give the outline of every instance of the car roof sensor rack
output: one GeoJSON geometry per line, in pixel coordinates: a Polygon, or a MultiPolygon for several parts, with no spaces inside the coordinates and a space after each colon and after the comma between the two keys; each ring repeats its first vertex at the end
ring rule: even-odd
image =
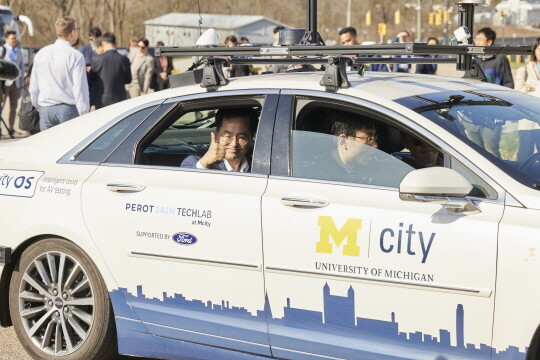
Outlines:
{"type": "MultiPolygon", "coordinates": [[[[350,86],[344,69],[346,63],[352,63],[356,65],[362,65],[374,63],[398,64],[427,63],[456,63],[458,70],[465,71],[465,78],[475,78],[486,81],[478,57],[487,57],[501,54],[506,55],[530,55],[532,51],[530,46],[503,46],[445,45],[428,45],[424,43],[402,43],[385,45],[324,46],[308,45],[282,46],[263,46],[213,47],[209,48],[191,47],[164,47],[156,48],[156,56],[184,57],[193,56],[202,56],[204,65],[205,75],[200,83],[210,91],[216,91],[218,87],[229,83],[223,73],[223,66],[242,64],[331,64],[325,67],[326,72],[321,83],[330,92],[334,92],[339,88],[344,88],[350,86]],[[472,58],[463,63],[460,59],[472,58]],[[336,69],[326,70],[336,65],[336,69]]],[[[182,72],[171,77],[183,77],[190,80],[182,81],[175,80],[174,84],[185,85],[199,83],[192,80],[193,76],[182,72]]]]}
{"type": "Polygon", "coordinates": [[[189,68],[192,70],[205,63],[202,74],[200,70],[171,75],[170,83],[178,86],[199,83],[209,91],[216,91],[219,87],[229,83],[223,73],[223,67],[234,64],[327,64],[323,78],[320,83],[329,92],[335,92],[340,88],[351,87],[345,70],[347,63],[357,65],[362,76],[366,65],[372,63],[401,64],[422,63],[456,63],[456,70],[465,71],[464,78],[474,78],[487,81],[479,58],[500,55],[529,55],[533,53],[529,46],[502,47],[498,46],[475,46],[468,43],[473,29],[474,7],[485,4],[485,0],[462,0],[458,2],[459,28],[454,32],[460,45],[428,45],[424,43],[402,43],[382,45],[325,46],[317,31],[317,0],[307,0],[307,29],[284,29],[280,35],[280,42],[283,38],[284,46],[254,46],[216,47],[217,36],[209,46],[180,48],[170,47],[158,47],[155,52],[157,56],[180,57],[199,56],[204,57],[189,68]]]}
{"type": "Polygon", "coordinates": [[[226,85],[230,82],[225,76],[223,72],[223,67],[227,64],[227,60],[222,58],[208,58],[204,60],[205,64],[203,68],[203,72],[201,82],[201,87],[207,88],[207,91],[210,92],[216,91],[220,85],[226,85]]]}
{"type": "Polygon", "coordinates": [[[334,93],[340,88],[350,88],[350,83],[347,77],[347,64],[352,62],[352,58],[340,56],[342,57],[332,57],[328,59],[328,66],[326,66],[324,75],[320,82],[320,86],[325,86],[325,91],[329,92],[334,93]]]}

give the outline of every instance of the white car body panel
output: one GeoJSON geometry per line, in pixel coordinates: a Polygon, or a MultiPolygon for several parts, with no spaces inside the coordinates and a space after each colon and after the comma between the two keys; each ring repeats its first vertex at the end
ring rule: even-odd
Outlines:
{"type": "MultiPolygon", "coordinates": [[[[523,185],[452,134],[416,112],[393,101],[416,94],[436,93],[444,90],[501,90],[498,86],[472,81],[426,76],[367,73],[363,78],[350,74],[351,87],[328,95],[319,84],[321,73],[268,75],[235,79],[213,94],[262,89],[280,90],[281,95],[300,94],[348,102],[356,106],[369,104],[401,121],[402,125],[426,136],[486,182],[498,194],[496,199],[474,199],[482,212],[475,214],[450,214],[439,204],[401,201],[397,188],[340,184],[283,177],[137,165],[82,163],[65,158],[66,154],[140,106],[207,92],[198,85],[165,90],[107,107],[25,139],[0,144],[0,221],[4,237],[0,245],[16,250],[26,241],[43,235],[67,238],[82,248],[97,265],[110,293],[121,293],[132,313],[123,312],[117,318],[132,325],[126,333],[196,344],[207,344],[218,349],[236,348],[247,357],[269,356],[305,359],[352,358],[350,351],[359,350],[364,357],[401,358],[434,359],[438,348],[421,348],[420,343],[445,342],[453,358],[523,358],[540,321],[540,264],[538,250],[540,204],[538,191],[523,185]],[[399,330],[399,337],[383,343],[368,336],[355,343],[344,333],[363,322],[399,330]],[[286,206],[281,199],[287,195],[327,201],[329,206],[311,209],[286,206]],[[11,187],[6,183],[26,174],[39,177],[26,192],[11,187]],[[107,184],[134,184],[144,186],[143,191],[126,193],[109,191],[107,184]],[[340,243],[327,227],[331,223],[346,230],[340,243]],[[331,313],[331,305],[347,302],[346,315],[331,313]],[[195,309],[173,308],[173,297],[195,309]],[[360,249],[358,255],[344,254],[345,245],[360,249]],[[330,245],[330,252],[319,251],[318,242],[330,245]],[[175,322],[169,314],[191,320],[184,323],[175,322]],[[253,336],[246,341],[239,329],[246,329],[253,336]],[[217,309],[230,309],[232,313],[211,313],[217,309]],[[189,216],[178,209],[192,209],[189,216]],[[345,327],[336,321],[352,321],[345,327]],[[397,238],[403,239],[399,252],[397,238]],[[235,319],[234,310],[243,314],[235,319]]],[[[174,359],[175,345],[157,355],[174,359]]],[[[125,343],[138,350],[135,337],[125,343]]]]}

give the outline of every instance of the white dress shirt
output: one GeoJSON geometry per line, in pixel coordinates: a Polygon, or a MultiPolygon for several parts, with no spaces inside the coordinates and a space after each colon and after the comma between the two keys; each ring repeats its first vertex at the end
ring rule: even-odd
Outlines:
{"type": "Polygon", "coordinates": [[[89,93],[84,56],[78,51],[72,47],[68,41],[57,39],[55,43],[42,48],[35,56],[33,69],[31,75],[29,91],[31,96],[32,104],[37,108],[44,106],[49,106],[62,104],[75,105],[79,114],[79,116],[89,112],[90,107],[89,102],[89,93]]]}

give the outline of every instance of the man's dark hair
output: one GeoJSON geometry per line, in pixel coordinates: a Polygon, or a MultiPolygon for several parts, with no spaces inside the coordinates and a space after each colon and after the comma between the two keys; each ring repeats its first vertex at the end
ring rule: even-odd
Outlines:
{"type": "Polygon", "coordinates": [[[239,44],[237,39],[234,35],[231,35],[226,37],[224,43],[225,41],[225,44],[230,41],[231,42],[235,45],[239,44]]]}
{"type": "Polygon", "coordinates": [[[102,36],[102,33],[99,27],[94,27],[96,26],[89,28],[89,35],[92,35],[97,38],[102,36]]]}
{"type": "Polygon", "coordinates": [[[137,43],[142,42],[147,49],[149,46],[149,40],[143,37],[139,39],[138,41],[139,42],[137,43]]]}
{"type": "Polygon", "coordinates": [[[102,37],[102,42],[106,42],[114,45],[115,43],[116,45],[116,35],[115,37],[114,33],[106,32],[102,37]]]}
{"type": "Polygon", "coordinates": [[[253,108],[228,108],[224,109],[219,109],[216,114],[215,120],[216,130],[219,130],[222,125],[224,120],[226,119],[238,117],[245,118],[249,119],[249,126],[251,135],[253,135],[257,126],[258,114],[253,108]]]}
{"type": "Polygon", "coordinates": [[[284,29],[285,29],[285,27],[280,25],[278,26],[276,26],[273,30],[273,32],[274,34],[279,32],[284,29]]]}
{"type": "Polygon", "coordinates": [[[341,134],[348,136],[356,136],[357,131],[371,130],[375,128],[375,124],[371,119],[367,119],[360,116],[356,114],[342,111],[332,111],[329,116],[328,119],[332,127],[332,135],[337,136],[341,134]]]}
{"type": "Polygon", "coordinates": [[[488,27],[484,27],[480,29],[475,33],[483,33],[487,40],[492,40],[492,46],[494,45],[496,38],[496,33],[492,28],[488,27]]]}
{"type": "Polygon", "coordinates": [[[403,32],[407,34],[408,37],[410,37],[410,35],[409,31],[405,30],[401,30],[399,33],[403,32]]]}
{"type": "Polygon", "coordinates": [[[357,36],[357,32],[355,28],[353,27],[346,27],[344,28],[343,28],[339,31],[339,35],[343,35],[344,34],[349,33],[353,36],[357,36]]]}
{"type": "Polygon", "coordinates": [[[6,39],[11,35],[16,35],[16,32],[11,30],[10,31],[6,31],[5,33],[5,37],[6,39]]]}
{"type": "Polygon", "coordinates": [[[102,46],[103,41],[102,37],[99,37],[95,38],[93,42],[93,46],[96,48],[102,46]]]}
{"type": "Polygon", "coordinates": [[[156,44],[157,47],[161,47],[160,46],[162,47],[165,46],[165,45],[163,41],[158,41],[156,44]]]}

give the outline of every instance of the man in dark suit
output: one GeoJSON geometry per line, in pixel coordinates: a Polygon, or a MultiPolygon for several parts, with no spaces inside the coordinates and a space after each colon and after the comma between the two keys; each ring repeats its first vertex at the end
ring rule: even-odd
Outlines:
{"type": "Polygon", "coordinates": [[[208,151],[202,156],[197,156],[193,155],[189,156],[182,162],[181,167],[185,167],[203,169],[211,169],[227,171],[246,172],[250,172],[250,166],[247,155],[251,149],[253,136],[256,128],[257,114],[253,109],[247,108],[241,108],[237,109],[222,109],[217,112],[216,117],[216,131],[211,133],[211,141],[208,151]]]}
{"type": "MultiPolygon", "coordinates": [[[[154,57],[154,73],[152,81],[151,88],[155,91],[159,91],[164,89],[169,88],[168,76],[171,75],[173,68],[173,63],[172,58],[164,56],[154,57]]],[[[158,47],[163,47],[164,45],[163,41],[158,41],[156,45],[158,47]]]]}
{"type": "Polygon", "coordinates": [[[128,58],[120,54],[116,50],[116,36],[112,33],[107,33],[102,36],[102,41],[104,53],[93,57],[91,65],[91,71],[95,82],[90,95],[95,101],[96,109],[116,103],[123,100],[127,99],[125,84],[129,84],[132,80],[130,65],[128,58]]]}

